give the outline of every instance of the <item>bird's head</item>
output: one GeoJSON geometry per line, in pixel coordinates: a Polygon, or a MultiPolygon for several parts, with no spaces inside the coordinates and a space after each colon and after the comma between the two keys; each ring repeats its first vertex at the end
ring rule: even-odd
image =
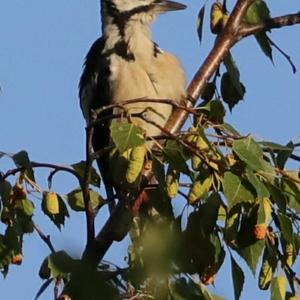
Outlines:
{"type": "Polygon", "coordinates": [[[127,21],[130,20],[135,20],[140,21],[143,23],[150,23],[159,15],[166,12],[171,11],[181,10],[186,8],[186,5],[174,1],[168,0],[102,0],[102,17],[113,17],[117,19],[119,18],[127,21]]]}

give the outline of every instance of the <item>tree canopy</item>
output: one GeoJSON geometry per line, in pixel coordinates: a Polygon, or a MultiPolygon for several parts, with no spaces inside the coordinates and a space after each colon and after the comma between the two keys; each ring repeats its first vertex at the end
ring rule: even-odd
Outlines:
{"type": "MultiPolygon", "coordinates": [[[[271,141],[259,140],[252,135],[243,135],[227,121],[228,110],[232,113],[244,98],[248,84],[241,82],[240,72],[231,50],[240,41],[250,36],[254,36],[263,54],[273,63],[274,50],[284,57],[294,73],[297,67],[289,56],[272,39],[273,31],[300,24],[300,12],[273,17],[270,11],[272,7],[262,0],[236,0],[229,3],[225,0],[205,2],[199,9],[197,30],[200,43],[202,43],[203,27],[209,25],[214,41],[212,49],[201,65],[187,88],[188,99],[179,104],[171,99],[130,99],[136,102],[148,102],[150,110],[163,118],[158,111],[152,111],[151,102],[166,103],[174,107],[174,112],[159,136],[150,137],[140,128],[130,121],[131,111],[125,108],[129,101],[117,106],[121,109],[121,121],[111,114],[111,138],[114,145],[98,152],[93,152],[91,144],[93,130],[101,112],[115,108],[115,104],[93,111],[93,118],[86,128],[86,156],[79,162],[68,166],[34,161],[26,151],[22,150],[14,154],[1,152],[0,157],[9,157],[16,166],[11,169],[0,169],[0,207],[2,223],[0,237],[0,268],[4,276],[8,274],[10,266],[21,264],[23,257],[23,241],[29,233],[36,233],[49,248],[49,253],[40,266],[39,275],[43,282],[37,294],[36,299],[50,286],[54,286],[55,299],[222,299],[209,288],[217,279],[219,270],[229,259],[235,299],[240,299],[248,270],[257,276],[258,289],[270,290],[271,299],[298,299],[300,280],[295,268],[300,246],[300,178],[298,169],[288,169],[289,161],[300,161],[296,151],[300,145],[291,141],[284,145],[271,141]],[[86,245],[81,257],[75,258],[65,250],[57,250],[49,236],[34,221],[35,210],[41,210],[56,227],[62,230],[70,210],[85,213],[86,245]],[[96,227],[95,220],[113,199],[107,199],[100,188],[103,184],[97,170],[93,166],[94,160],[108,150],[110,154],[112,178],[126,196],[121,199],[101,229],[96,227]],[[122,241],[128,235],[131,242],[128,251],[126,268],[102,260],[114,241],[122,241]],[[72,191],[63,195],[55,190],[54,178],[63,171],[76,179],[77,184],[72,191]],[[42,190],[34,172],[41,168],[48,170],[48,190],[42,190]],[[179,199],[185,202],[181,213],[173,213],[179,199]],[[245,262],[249,270],[241,267],[241,259],[245,262]],[[154,141],[154,146],[150,148],[148,141],[154,141]]],[[[150,123],[145,113],[133,116],[150,123]]]]}

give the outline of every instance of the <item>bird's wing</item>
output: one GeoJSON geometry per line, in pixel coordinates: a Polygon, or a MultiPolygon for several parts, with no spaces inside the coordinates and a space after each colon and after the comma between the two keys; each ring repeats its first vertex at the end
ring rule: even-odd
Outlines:
{"type": "MultiPolygon", "coordinates": [[[[98,38],[91,47],[86,57],[84,68],[79,84],[79,91],[80,105],[84,116],[88,124],[89,121],[89,116],[91,109],[97,109],[110,104],[111,95],[110,97],[109,75],[110,75],[108,58],[104,55],[102,53],[104,46],[104,38],[98,38]]],[[[108,118],[94,127],[94,132],[92,140],[93,148],[95,152],[108,146],[110,141],[110,129],[109,131],[110,122],[108,118]]],[[[109,165],[108,152],[99,158],[97,162],[107,194],[108,199],[113,196],[111,186],[108,177],[109,165]]],[[[111,114],[111,111],[107,111],[98,117],[102,117],[111,114]]]]}

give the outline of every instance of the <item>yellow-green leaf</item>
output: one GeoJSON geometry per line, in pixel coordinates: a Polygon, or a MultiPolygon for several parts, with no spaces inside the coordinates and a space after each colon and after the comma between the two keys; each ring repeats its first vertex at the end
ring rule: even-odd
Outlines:
{"type": "Polygon", "coordinates": [[[286,291],[286,287],[287,283],[286,279],[283,275],[279,275],[278,277],[273,278],[272,282],[271,283],[271,300],[285,300],[286,291]]]}

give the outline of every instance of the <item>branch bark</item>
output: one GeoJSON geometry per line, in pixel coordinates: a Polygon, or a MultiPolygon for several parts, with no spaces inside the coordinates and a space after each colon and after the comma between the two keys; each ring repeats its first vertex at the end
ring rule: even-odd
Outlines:
{"type": "Polygon", "coordinates": [[[285,15],[279,17],[271,18],[267,20],[263,23],[250,25],[251,24],[243,24],[239,30],[239,33],[241,37],[242,38],[246,37],[250,35],[256,34],[263,31],[268,31],[272,29],[278,29],[283,27],[290,26],[297,24],[300,24],[300,12],[298,12],[299,13],[285,15]]]}
{"type": "MultiPolygon", "coordinates": [[[[234,8],[226,26],[202,65],[196,73],[187,89],[188,99],[183,103],[188,109],[176,108],[165,126],[165,130],[173,134],[177,132],[181,129],[188,117],[189,113],[189,109],[195,106],[197,100],[203,91],[207,83],[216,71],[226,55],[233,46],[240,40],[245,37],[262,31],[266,31],[273,28],[278,28],[295,24],[300,23],[300,18],[299,13],[271,19],[262,24],[243,26],[243,18],[248,8],[255,0],[238,0],[234,8]]],[[[92,251],[90,253],[87,248],[83,255],[84,258],[91,257],[94,263],[98,264],[114,241],[115,232],[120,229],[120,219],[124,213],[130,212],[130,207],[121,201],[120,201],[112,214],[98,234],[96,236],[92,251]]],[[[131,200],[130,205],[135,204],[131,200]]]]}

